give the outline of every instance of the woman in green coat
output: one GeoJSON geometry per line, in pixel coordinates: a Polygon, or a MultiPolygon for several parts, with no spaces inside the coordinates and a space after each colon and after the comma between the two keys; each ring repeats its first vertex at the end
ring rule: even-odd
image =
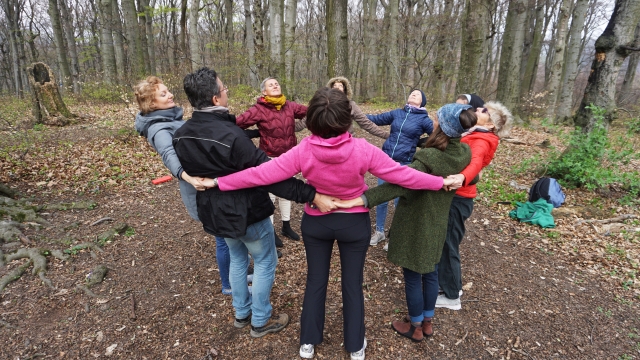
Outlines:
{"type": "MultiPolygon", "coordinates": [[[[445,241],[448,222],[449,208],[455,191],[421,191],[411,190],[392,184],[386,183],[377,187],[367,190],[362,197],[337,203],[341,207],[348,207],[360,205],[371,207],[398,197],[400,198],[389,233],[393,241],[389,243],[388,259],[393,263],[403,268],[407,303],[409,315],[402,321],[393,321],[392,328],[415,342],[433,334],[431,320],[434,315],[435,304],[438,293],[438,278],[437,267],[445,241]]],[[[416,151],[413,161],[409,166],[420,171],[441,176],[457,174],[467,166],[471,158],[470,147],[460,142],[461,134],[476,124],[477,118],[470,105],[448,104],[438,110],[438,125],[421,150],[416,151]]]]}

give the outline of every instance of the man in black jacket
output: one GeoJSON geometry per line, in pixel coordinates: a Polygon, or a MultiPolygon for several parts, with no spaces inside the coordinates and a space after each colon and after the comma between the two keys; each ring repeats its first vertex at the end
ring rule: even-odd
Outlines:
{"type": "MultiPolygon", "coordinates": [[[[223,236],[229,247],[230,257],[230,278],[234,307],[236,314],[235,327],[242,328],[251,324],[251,336],[258,337],[282,330],[289,322],[288,314],[272,315],[270,294],[274,279],[277,260],[274,238],[274,230],[269,218],[275,209],[267,193],[298,202],[314,202],[321,210],[328,210],[332,205],[330,197],[315,193],[315,188],[294,178],[268,186],[222,193],[217,187],[197,193],[198,215],[205,231],[213,235],[223,236]],[[254,262],[252,297],[247,287],[248,252],[252,255],[254,262]]],[[[261,150],[255,147],[253,143],[236,124],[235,116],[228,112],[228,89],[219,78],[214,70],[204,67],[184,77],[184,89],[194,110],[192,118],[174,133],[173,145],[184,170],[192,176],[214,178],[230,174],[269,161],[269,157],[261,150]]]]}

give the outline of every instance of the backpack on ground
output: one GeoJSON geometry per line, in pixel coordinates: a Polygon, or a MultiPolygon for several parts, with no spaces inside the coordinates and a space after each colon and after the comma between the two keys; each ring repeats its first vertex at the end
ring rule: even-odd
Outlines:
{"type": "Polygon", "coordinates": [[[542,198],[554,206],[554,208],[560,207],[565,201],[566,196],[562,190],[560,185],[556,179],[548,177],[543,177],[536,181],[530,189],[528,202],[534,202],[539,199],[542,198]]]}

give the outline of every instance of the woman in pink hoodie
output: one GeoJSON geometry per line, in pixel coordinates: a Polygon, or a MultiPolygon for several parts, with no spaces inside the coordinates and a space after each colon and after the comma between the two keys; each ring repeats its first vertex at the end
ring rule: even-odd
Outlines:
{"type": "MultiPolygon", "coordinates": [[[[270,184],[289,178],[300,172],[318,192],[342,199],[349,199],[360,196],[367,188],[364,177],[367,172],[386,181],[411,189],[438,190],[453,181],[424,173],[399,164],[375,146],[360,138],[353,138],[347,131],[351,125],[351,111],[348,98],[342,91],[321,87],[310,101],[307,113],[307,126],[312,135],[302,140],[298,145],[273,160],[256,167],[212,180],[223,191],[233,190],[270,184]]],[[[364,301],[362,287],[364,263],[371,231],[369,209],[362,206],[349,209],[341,209],[324,213],[307,203],[301,227],[307,258],[308,272],[301,321],[300,357],[313,358],[315,346],[323,341],[326,295],[333,244],[337,239],[340,252],[344,325],[344,348],[351,353],[351,359],[363,359],[366,342],[364,331],[364,301]]]]}

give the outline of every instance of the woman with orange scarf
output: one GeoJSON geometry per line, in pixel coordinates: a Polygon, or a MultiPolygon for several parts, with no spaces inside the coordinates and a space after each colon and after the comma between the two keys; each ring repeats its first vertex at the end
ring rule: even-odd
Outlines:
{"type": "MultiPolygon", "coordinates": [[[[304,124],[296,125],[296,119],[302,119],[306,117],[307,107],[298,103],[287,100],[276,78],[268,77],[261,84],[262,96],[258,99],[256,104],[240,115],[236,117],[236,124],[243,129],[256,125],[260,134],[259,148],[272,158],[277,157],[297,145],[296,130],[304,129],[304,124]]],[[[299,235],[290,227],[290,220],[291,202],[284,199],[279,199],[279,204],[282,221],[282,227],[281,234],[294,240],[300,240],[299,235]]],[[[282,243],[276,234],[276,246],[281,247],[282,243]]],[[[271,200],[275,202],[275,196],[270,194],[271,200]]]]}

